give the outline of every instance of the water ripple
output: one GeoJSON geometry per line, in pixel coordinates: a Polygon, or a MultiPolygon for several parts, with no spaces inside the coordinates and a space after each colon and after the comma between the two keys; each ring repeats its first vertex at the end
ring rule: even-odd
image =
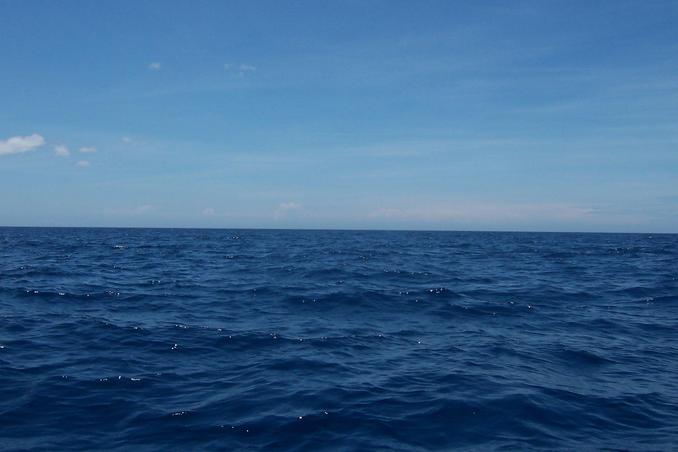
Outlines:
{"type": "Polygon", "coordinates": [[[678,349],[675,338],[678,321],[678,235],[307,231],[0,228],[0,446],[3,450],[268,449],[430,450],[435,449],[673,449],[678,437],[678,349]]]}

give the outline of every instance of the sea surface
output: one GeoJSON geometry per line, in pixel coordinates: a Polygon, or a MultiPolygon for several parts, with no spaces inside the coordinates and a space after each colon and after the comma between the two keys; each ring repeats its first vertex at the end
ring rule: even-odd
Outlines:
{"type": "Polygon", "coordinates": [[[678,445],[678,235],[436,232],[17,228],[0,228],[0,450],[320,450],[585,449],[677,450],[678,445]]]}

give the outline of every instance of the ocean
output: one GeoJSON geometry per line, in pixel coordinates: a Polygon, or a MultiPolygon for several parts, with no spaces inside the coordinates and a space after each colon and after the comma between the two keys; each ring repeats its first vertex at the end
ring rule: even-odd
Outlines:
{"type": "Polygon", "coordinates": [[[35,450],[480,450],[599,449],[675,450],[678,440],[678,235],[541,233],[45,228],[0,228],[0,450],[35,450]]]}

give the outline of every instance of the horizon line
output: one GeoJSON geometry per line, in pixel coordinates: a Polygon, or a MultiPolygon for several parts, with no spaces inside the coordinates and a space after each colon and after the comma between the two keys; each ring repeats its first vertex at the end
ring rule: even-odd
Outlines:
{"type": "Polygon", "coordinates": [[[433,232],[456,233],[521,233],[544,234],[621,234],[644,235],[677,235],[678,232],[662,232],[644,231],[640,232],[620,231],[569,231],[519,230],[451,229],[400,229],[362,228],[289,228],[281,227],[277,228],[255,227],[200,227],[172,226],[65,226],[61,225],[57,226],[30,226],[22,225],[18,226],[4,225],[0,225],[0,229],[8,229],[12,228],[25,229],[148,229],[171,230],[243,230],[266,231],[317,231],[340,232],[433,232]]]}

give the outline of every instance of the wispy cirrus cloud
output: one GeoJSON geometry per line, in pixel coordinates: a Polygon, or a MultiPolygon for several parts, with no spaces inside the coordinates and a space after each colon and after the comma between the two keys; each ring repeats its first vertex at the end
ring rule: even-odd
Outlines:
{"type": "Polygon", "coordinates": [[[158,71],[162,69],[162,64],[159,62],[152,62],[148,64],[148,69],[154,71],[158,71]]]}
{"type": "Polygon", "coordinates": [[[86,160],[78,160],[80,161],[76,162],[76,166],[80,167],[81,168],[85,168],[90,166],[90,162],[86,160]]]}
{"type": "Polygon", "coordinates": [[[82,153],[94,153],[97,151],[96,147],[90,146],[84,146],[79,148],[79,152],[82,153]]]}
{"type": "Polygon", "coordinates": [[[16,136],[0,141],[0,156],[4,155],[17,154],[35,150],[45,144],[44,138],[38,134],[34,134],[27,136],[16,136]]]}

